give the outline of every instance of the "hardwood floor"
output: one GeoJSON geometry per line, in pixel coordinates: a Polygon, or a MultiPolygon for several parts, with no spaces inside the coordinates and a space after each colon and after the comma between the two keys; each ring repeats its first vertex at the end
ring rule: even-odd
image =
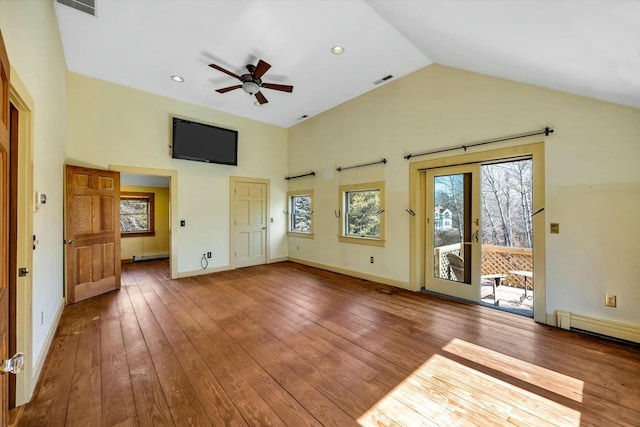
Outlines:
{"type": "Polygon", "coordinates": [[[291,263],[281,263],[171,281],[165,260],[123,265],[123,289],[65,308],[32,402],[26,406],[19,426],[72,426],[245,425],[334,426],[367,425],[386,426],[485,425],[640,426],[640,348],[537,324],[530,319],[484,307],[401,290],[291,263]]]}

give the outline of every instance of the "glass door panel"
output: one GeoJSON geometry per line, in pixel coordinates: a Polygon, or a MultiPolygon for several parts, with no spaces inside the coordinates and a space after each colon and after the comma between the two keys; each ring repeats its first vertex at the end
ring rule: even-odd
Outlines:
{"type": "Polygon", "coordinates": [[[427,269],[425,289],[478,302],[480,298],[479,209],[479,190],[480,178],[478,165],[462,166],[434,169],[426,172],[427,204],[426,208],[427,258],[426,263],[427,269]]]}

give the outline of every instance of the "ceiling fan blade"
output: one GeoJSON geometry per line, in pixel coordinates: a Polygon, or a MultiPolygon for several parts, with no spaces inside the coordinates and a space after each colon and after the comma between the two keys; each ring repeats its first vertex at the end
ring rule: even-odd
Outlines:
{"type": "Polygon", "coordinates": [[[257,92],[255,95],[256,98],[260,105],[264,104],[269,102],[268,101],[261,92],[257,92]]]}
{"type": "Polygon", "coordinates": [[[255,79],[260,79],[266,72],[270,67],[271,69],[271,65],[262,60],[259,60],[259,61],[255,68],[253,72],[253,75],[255,79]]]}
{"type": "Polygon", "coordinates": [[[242,88],[242,85],[237,85],[228,87],[224,88],[218,89],[215,91],[219,93],[224,93],[237,89],[242,88]]]}
{"type": "Polygon", "coordinates": [[[235,78],[239,80],[240,80],[240,77],[236,74],[221,67],[215,64],[209,64],[210,67],[218,70],[235,78]]]}
{"type": "Polygon", "coordinates": [[[274,90],[282,91],[291,93],[293,90],[293,86],[276,84],[268,83],[264,83],[263,82],[262,87],[274,90]]]}

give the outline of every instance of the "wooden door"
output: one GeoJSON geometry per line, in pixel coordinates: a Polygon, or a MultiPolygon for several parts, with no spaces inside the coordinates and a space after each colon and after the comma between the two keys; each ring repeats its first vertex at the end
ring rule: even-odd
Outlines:
{"type": "Polygon", "coordinates": [[[262,182],[254,182],[236,181],[234,191],[235,195],[234,244],[234,264],[235,268],[257,265],[266,264],[267,232],[267,184],[262,182]]]}
{"type": "Polygon", "coordinates": [[[100,170],[66,165],[66,225],[65,229],[66,243],[66,291],[67,303],[70,304],[120,288],[120,211],[119,207],[120,181],[119,172],[100,170]]]}
{"type": "MultiPolygon", "coordinates": [[[[0,297],[0,363],[9,357],[8,352],[8,342],[9,338],[8,329],[9,297],[9,253],[9,198],[10,140],[9,131],[10,115],[9,92],[9,77],[10,67],[7,54],[2,37],[0,32],[0,166],[0,297]]],[[[0,425],[6,425],[8,421],[8,385],[7,374],[0,374],[0,425]]]]}

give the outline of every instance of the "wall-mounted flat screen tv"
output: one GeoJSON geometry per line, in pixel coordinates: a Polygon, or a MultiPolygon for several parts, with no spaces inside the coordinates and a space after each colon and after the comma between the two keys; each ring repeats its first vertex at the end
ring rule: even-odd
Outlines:
{"type": "Polygon", "coordinates": [[[172,158],[237,166],[237,142],[238,132],[236,131],[208,125],[174,117],[173,122],[172,145],[172,158]]]}

